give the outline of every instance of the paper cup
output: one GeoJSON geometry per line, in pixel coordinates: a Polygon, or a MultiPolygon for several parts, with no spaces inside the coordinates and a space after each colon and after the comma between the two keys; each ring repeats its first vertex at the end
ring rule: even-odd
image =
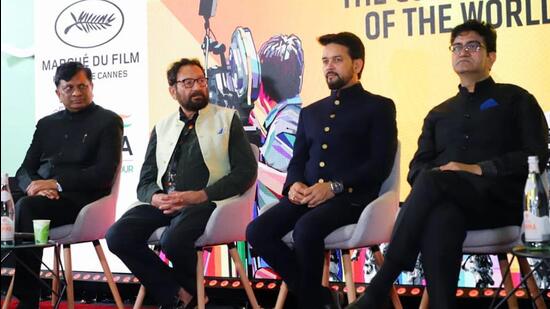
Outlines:
{"type": "Polygon", "coordinates": [[[34,236],[36,245],[37,244],[45,244],[48,242],[49,230],[50,220],[33,220],[34,236]]]}

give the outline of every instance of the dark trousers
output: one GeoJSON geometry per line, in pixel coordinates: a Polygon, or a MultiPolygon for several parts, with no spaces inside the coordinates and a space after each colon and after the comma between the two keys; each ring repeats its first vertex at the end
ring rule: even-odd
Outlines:
{"type": "MultiPolygon", "coordinates": [[[[42,196],[25,196],[18,200],[15,206],[15,224],[17,232],[33,233],[33,219],[50,219],[50,228],[69,224],[73,224],[82,206],[68,199],[61,197],[57,200],[52,200],[42,196]]],[[[21,307],[34,308],[38,308],[38,304],[40,296],[40,283],[32,274],[39,275],[43,250],[41,249],[19,249],[15,251],[16,256],[32,270],[32,273],[26,270],[20,263],[16,263],[16,273],[14,287],[14,294],[21,302],[21,307]]]]}
{"type": "MultiPolygon", "coordinates": [[[[483,228],[485,219],[499,215],[497,205],[488,197],[487,192],[481,191],[472,184],[478,176],[462,172],[450,172],[428,171],[419,175],[414,183],[410,194],[401,209],[396,222],[386,257],[391,264],[396,265],[403,269],[409,270],[413,268],[419,252],[421,253],[430,301],[430,305],[434,308],[455,308],[456,304],[455,294],[462,256],[462,246],[468,229],[478,229],[483,228]]],[[[488,223],[489,227],[493,227],[494,223],[488,223]]]]}
{"type": "Polygon", "coordinates": [[[127,211],[107,232],[106,238],[109,249],[118,256],[146,288],[159,304],[173,304],[178,291],[182,287],[192,295],[196,295],[196,266],[197,260],[196,249],[194,244],[197,238],[203,234],[208,220],[216,206],[212,203],[208,203],[184,208],[176,215],[166,215],[156,208],[148,204],[139,205],[127,211]],[[172,263],[173,269],[167,265],[148,247],[147,242],[152,233],[158,228],[168,226],[160,241],[161,249],[172,263]]]}
{"type": "Polygon", "coordinates": [[[351,205],[345,197],[336,197],[314,208],[309,208],[303,205],[298,206],[290,203],[285,196],[279,203],[251,222],[247,228],[247,239],[255,252],[280,274],[291,290],[297,293],[301,308],[318,308],[330,302],[330,296],[321,284],[324,254],[324,238],[339,227],[357,222],[364,205],[351,205]],[[293,229],[294,248],[290,248],[280,239],[285,235],[293,229]]]}

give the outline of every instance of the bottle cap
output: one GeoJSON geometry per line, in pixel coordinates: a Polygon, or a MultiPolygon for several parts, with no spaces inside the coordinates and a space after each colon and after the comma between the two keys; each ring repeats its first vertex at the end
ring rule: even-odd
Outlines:
{"type": "Polygon", "coordinates": [[[537,156],[528,156],[528,164],[529,172],[532,173],[532,172],[539,173],[539,169],[538,165],[539,161],[537,156]]]}
{"type": "Polygon", "coordinates": [[[9,192],[7,191],[1,191],[1,200],[2,202],[6,202],[10,200],[11,200],[11,196],[9,192]]]}

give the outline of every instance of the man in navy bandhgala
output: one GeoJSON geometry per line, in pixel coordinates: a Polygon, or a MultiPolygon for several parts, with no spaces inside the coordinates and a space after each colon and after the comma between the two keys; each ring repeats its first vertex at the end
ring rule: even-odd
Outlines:
{"type": "Polygon", "coordinates": [[[289,165],[282,198],[279,203],[254,220],[247,228],[247,238],[256,253],[265,259],[282,277],[291,291],[299,297],[299,308],[332,308],[336,305],[329,290],[321,285],[324,253],[324,238],[339,227],[356,222],[365,206],[377,197],[382,183],[390,175],[397,146],[397,136],[395,107],[392,100],[366,91],[359,81],[364,64],[364,47],[358,36],[345,32],[321,36],[318,40],[323,47],[322,63],[325,76],[331,95],[302,109],[299,119],[293,156],[289,165]],[[287,247],[281,238],[293,229],[294,248],[287,247]]]}

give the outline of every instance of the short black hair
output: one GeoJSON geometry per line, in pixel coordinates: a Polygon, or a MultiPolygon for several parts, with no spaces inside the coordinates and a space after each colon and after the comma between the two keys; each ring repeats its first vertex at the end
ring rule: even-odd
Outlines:
{"type": "Polygon", "coordinates": [[[450,44],[453,44],[454,41],[461,33],[469,31],[473,31],[480,35],[484,39],[487,51],[488,52],[496,52],[496,44],[497,36],[495,28],[490,24],[476,20],[469,20],[464,23],[457,26],[452,30],[450,44]]]}
{"type": "Polygon", "coordinates": [[[80,71],[84,71],[89,81],[92,81],[92,73],[90,68],[86,67],[80,62],[70,61],[71,62],[66,62],[57,67],[56,72],[53,79],[57,88],[59,85],[61,80],[69,81],[73,77],[80,71]]]}
{"type": "MultiPolygon", "coordinates": [[[[365,54],[365,48],[360,38],[354,34],[349,32],[342,32],[335,34],[327,34],[322,36],[318,38],[318,42],[322,45],[325,46],[332,43],[342,45],[347,47],[349,56],[354,60],[357,59],[361,59],[364,64],[365,54]]],[[[363,68],[362,67],[359,73],[358,72],[358,77],[361,78],[363,68]]]]}
{"type": "Polygon", "coordinates": [[[193,65],[199,67],[203,73],[204,75],[205,71],[203,67],[198,59],[194,59],[182,58],[180,60],[173,63],[171,65],[167,72],[167,78],[169,86],[172,86],[176,84],[177,80],[177,74],[179,70],[182,66],[191,65],[193,65]]]}
{"type": "Polygon", "coordinates": [[[302,78],[304,70],[304,54],[300,38],[293,34],[289,35],[280,34],[272,37],[261,46],[259,52],[261,71],[262,85],[265,93],[272,99],[278,102],[282,100],[292,98],[300,93],[302,84],[302,78]]]}

